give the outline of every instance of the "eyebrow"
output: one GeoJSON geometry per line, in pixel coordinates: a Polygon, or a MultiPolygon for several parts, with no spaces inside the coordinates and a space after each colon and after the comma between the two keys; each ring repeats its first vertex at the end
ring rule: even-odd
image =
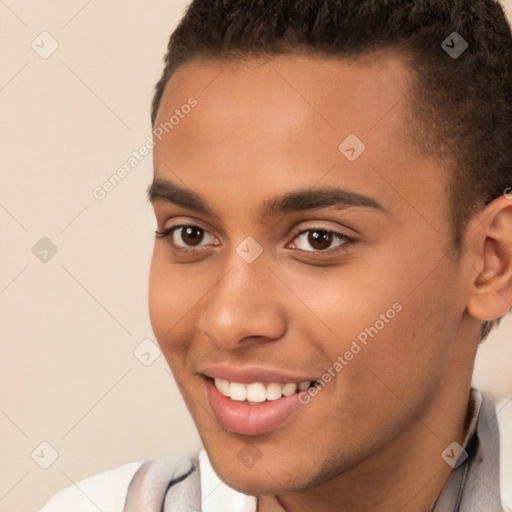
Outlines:
{"type": "MultiPolygon", "coordinates": [[[[351,207],[363,207],[370,208],[383,213],[387,213],[386,209],[374,198],[346,189],[331,187],[300,189],[263,201],[260,207],[259,213],[261,217],[271,217],[286,213],[307,210],[326,208],[333,208],[341,210],[351,207]]],[[[174,204],[196,212],[218,218],[219,216],[205,199],[192,190],[181,187],[166,179],[156,178],[147,190],[149,202],[153,204],[159,202],[174,204]]]]}

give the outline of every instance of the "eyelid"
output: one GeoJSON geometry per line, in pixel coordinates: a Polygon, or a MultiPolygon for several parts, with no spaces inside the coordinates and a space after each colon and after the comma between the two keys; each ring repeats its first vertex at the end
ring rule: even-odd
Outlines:
{"type": "Polygon", "coordinates": [[[353,228],[337,223],[334,225],[328,221],[323,221],[319,219],[311,219],[310,221],[302,222],[296,226],[291,231],[291,236],[296,236],[306,231],[310,231],[319,230],[331,232],[342,235],[345,237],[356,240],[360,233],[353,228]]]}
{"type": "Polygon", "coordinates": [[[203,221],[193,217],[181,216],[175,216],[162,223],[163,227],[159,232],[168,232],[169,230],[176,229],[182,227],[197,227],[217,238],[219,237],[215,230],[213,230],[208,226],[203,221]],[[172,220],[174,222],[166,227],[166,224],[172,220]]]}
{"type": "Polygon", "coordinates": [[[163,232],[169,229],[185,226],[186,227],[192,226],[193,227],[198,227],[219,239],[227,236],[230,231],[229,229],[227,230],[221,226],[213,228],[210,223],[203,220],[192,215],[182,214],[172,214],[172,212],[163,213],[166,215],[161,217],[157,215],[157,226],[162,224],[163,228],[159,231],[163,232]]]}

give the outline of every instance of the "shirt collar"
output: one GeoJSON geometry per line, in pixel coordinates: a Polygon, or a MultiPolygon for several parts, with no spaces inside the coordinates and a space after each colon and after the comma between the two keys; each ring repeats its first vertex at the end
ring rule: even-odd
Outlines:
{"type": "Polygon", "coordinates": [[[475,388],[471,388],[470,400],[469,409],[470,416],[466,422],[467,428],[465,437],[463,443],[463,448],[466,448],[471,438],[474,434],[476,429],[481,407],[483,400],[483,396],[481,392],[475,388]]]}
{"type": "Polygon", "coordinates": [[[256,512],[257,508],[257,501],[256,497],[246,495],[236,491],[220,480],[211,465],[209,459],[204,449],[199,452],[199,459],[201,486],[202,512],[256,512]]]}

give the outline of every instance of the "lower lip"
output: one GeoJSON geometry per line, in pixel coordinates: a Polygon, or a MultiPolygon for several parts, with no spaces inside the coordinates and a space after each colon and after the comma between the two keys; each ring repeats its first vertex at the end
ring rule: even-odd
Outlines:
{"type": "Polygon", "coordinates": [[[272,401],[266,401],[258,404],[252,405],[242,402],[233,400],[223,395],[216,387],[211,379],[207,378],[206,383],[207,394],[209,402],[215,416],[222,426],[227,430],[238,434],[254,436],[271,432],[284,422],[291,414],[302,406],[297,393],[272,401]]]}

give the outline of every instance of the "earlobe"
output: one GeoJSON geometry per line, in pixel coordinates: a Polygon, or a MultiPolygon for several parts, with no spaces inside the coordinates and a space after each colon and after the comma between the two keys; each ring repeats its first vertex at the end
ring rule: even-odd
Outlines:
{"type": "Polygon", "coordinates": [[[489,204],[484,211],[483,220],[475,234],[476,241],[478,248],[473,266],[474,269],[478,269],[477,274],[470,286],[470,293],[467,310],[470,315],[481,320],[492,320],[500,317],[509,311],[512,306],[512,201],[506,196],[502,196],[489,204]]]}

